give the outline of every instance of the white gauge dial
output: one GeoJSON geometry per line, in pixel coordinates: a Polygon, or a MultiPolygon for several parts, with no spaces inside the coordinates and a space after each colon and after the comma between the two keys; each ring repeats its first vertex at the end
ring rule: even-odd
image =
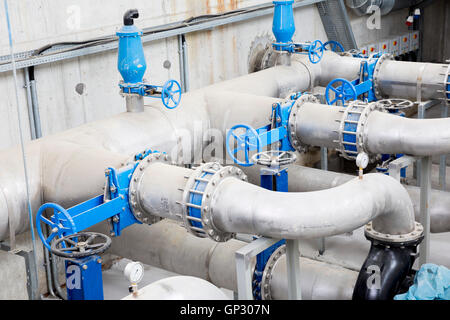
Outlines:
{"type": "Polygon", "coordinates": [[[131,283],[135,283],[135,284],[139,283],[142,279],[144,275],[144,268],[142,264],[138,262],[131,262],[125,267],[124,274],[129,280],[131,283]]]}
{"type": "Polygon", "coordinates": [[[366,169],[369,163],[369,156],[365,153],[361,153],[357,155],[356,163],[359,168],[366,169]]]}

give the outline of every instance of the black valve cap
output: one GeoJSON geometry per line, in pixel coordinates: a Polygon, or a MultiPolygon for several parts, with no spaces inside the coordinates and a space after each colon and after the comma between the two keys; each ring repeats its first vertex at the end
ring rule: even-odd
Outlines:
{"type": "Polygon", "coordinates": [[[140,18],[139,17],[139,13],[137,9],[129,9],[124,15],[124,25],[128,26],[133,25],[134,25],[134,19],[140,18]]]}

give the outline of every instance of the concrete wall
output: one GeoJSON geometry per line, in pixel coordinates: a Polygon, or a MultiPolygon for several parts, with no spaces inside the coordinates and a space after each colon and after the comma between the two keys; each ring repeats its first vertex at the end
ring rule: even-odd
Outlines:
{"type": "Polygon", "coordinates": [[[424,61],[427,61],[443,63],[450,58],[450,2],[447,0],[435,0],[432,4],[423,9],[424,21],[423,53],[422,57],[424,61]]]}

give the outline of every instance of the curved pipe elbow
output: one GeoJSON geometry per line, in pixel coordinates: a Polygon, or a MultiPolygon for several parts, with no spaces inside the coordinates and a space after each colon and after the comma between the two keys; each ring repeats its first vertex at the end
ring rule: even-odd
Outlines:
{"type": "Polygon", "coordinates": [[[213,196],[211,206],[213,213],[213,223],[216,228],[225,232],[255,234],[276,238],[293,239],[326,237],[350,232],[372,221],[374,229],[381,233],[395,235],[406,234],[414,230],[414,213],[412,203],[406,190],[395,179],[379,174],[367,174],[362,180],[356,179],[336,188],[320,191],[305,193],[281,193],[265,190],[253,185],[232,178],[226,179],[219,185],[213,196]]]}

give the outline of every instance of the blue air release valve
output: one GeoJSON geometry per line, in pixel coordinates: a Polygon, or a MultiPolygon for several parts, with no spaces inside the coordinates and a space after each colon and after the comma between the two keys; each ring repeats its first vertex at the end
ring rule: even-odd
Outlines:
{"type": "Polygon", "coordinates": [[[316,64],[320,62],[324,54],[324,48],[323,44],[319,39],[311,43],[293,43],[292,38],[295,32],[295,26],[293,10],[292,4],[295,2],[292,0],[286,1],[273,1],[274,9],[273,26],[272,30],[276,40],[273,44],[274,49],[278,51],[283,51],[291,53],[297,53],[308,54],[311,63],[316,64]]]}
{"type": "Polygon", "coordinates": [[[181,86],[176,80],[168,80],[163,86],[153,85],[145,83],[143,79],[147,66],[143,48],[141,36],[144,35],[142,31],[134,25],[134,20],[140,17],[137,9],[127,10],[124,16],[124,25],[117,35],[119,38],[118,63],[118,69],[123,79],[120,84],[121,94],[132,94],[154,98],[160,98],[167,109],[173,109],[177,107],[181,100],[181,86]]]}

